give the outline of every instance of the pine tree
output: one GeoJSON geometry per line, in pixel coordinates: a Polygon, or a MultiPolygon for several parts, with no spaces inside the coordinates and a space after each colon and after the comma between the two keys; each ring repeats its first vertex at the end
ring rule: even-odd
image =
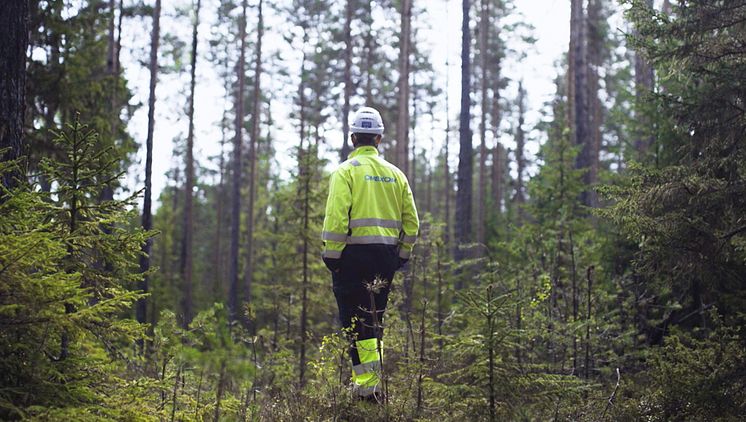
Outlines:
{"type": "Polygon", "coordinates": [[[410,91],[411,46],[412,30],[411,31],[412,0],[402,0],[401,5],[400,18],[401,26],[399,36],[399,69],[398,92],[398,101],[396,133],[396,160],[393,162],[407,175],[410,180],[413,179],[409,170],[409,139],[410,105],[409,101],[410,91]]]}
{"type": "Polygon", "coordinates": [[[257,146],[259,142],[261,105],[260,100],[262,94],[261,87],[262,63],[262,41],[264,29],[263,10],[263,0],[258,2],[258,13],[257,36],[253,92],[252,97],[251,136],[249,151],[249,188],[247,214],[247,231],[246,262],[244,286],[244,299],[246,303],[252,304],[252,292],[254,265],[254,244],[255,200],[257,181],[257,146]]]}
{"type": "MultiPolygon", "coordinates": [[[[26,51],[28,43],[28,21],[29,11],[27,2],[15,2],[7,7],[0,20],[0,38],[4,39],[0,47],[0,55],[3,59],[0,70],[4,76],[0,82],[0,163],[15,161],[21,157],[23,144],[23,130],[25,113],[26,59],[26,51]]],[[[0,185],[6,189],[11,189],[17,185],[23,175],[19,168],[11,171],[6,169],[0,181],[0,185]]],[[[0,191],[0,201],[4,200],[6,193],[0,191]]]]}
{"type": "MultiPolygon", "coordinates": [[[[470,126],[471,114],[470,107],[471,77],[470,58],[471,38],[469,24],[470,0],[462,0],[462,7],[463,19],[462,24],[461,79],[461,88],[460,135],[460,142],[458,172],[458,191],[456,205],[456,218],[455,239],[458,244],[470,243],[472,237],[472,226],[471,222],[472,214],[472,170],[473,166],[471,130],[470,126]]],[[[457,249],[456,258],[461,259],[465,258],[464,253],[457,249]]]]}
{"type": "MultiPolygon", "coordinates": [[[[161,0],[156,0],[153,12],[153,25],[151,35],[150,68],[150,75],[148,109],[148,125],[146,143],[145,181],[142,217],[142,224],[143,230],[150,231],[152,227],[152,171],[153,149],[153,139],[155,123],[155,110],[158,63],[158,52],[160,37],[160,26],[161,0]]],[[[140,271],[144,274],[142,282],[138,287],[142,292],[147,293],[149,289],[148,283],[149,279],[148,271],[151,265],[151,259],[152,239],[149,238],[143,245],[140,260],[140,271]]],[[[136,315],[137,321],[141,323],[147,322],[147,299],[142,299],[137,302],[136,315]]]]}
{"type": "Polygon", "coordinates": [[[342,147],[340,151],[340,162],[345,161],[351,150],[348,140],[349,136],[349,131],[350,103],[353,90],[352,72],[353,48],[353,41],[351,32],[351,28],[353,16],[353,8],[358,5],[352,0],[347,0],[345,6],[344,42],[345,46],[344,53],[344,95],[342,111],[342,135],[343,133],[342,147]]]}
{"type": "MultiPolygon", "coordinates": [[[[650,133],[650,121],[649,116],[650,110],[644,107],[646,96],[652,92],[654,83],[654,69],[644,57],[645,51],[637,51],[635,55],[634,64],[635,86],[636,116],[639,123],[638,134],[634,144],[638,160],[644,159],[652,145],[653,139],[650,133]]],[[[653,4],[652,0],[647,0],[646,5],[648,8],[652,8],[653,4]]]]}
{"type": "Polygon", "coordinates": [[[584,6],[584,0],[571,0],[571,26],[569,54],[569,68],[568,72],[569,82],[569,104],[568,113],[572,137],[575,144],[582,148],[576,158],[576,168],[587,170],[584,179],[588,186],[581,195],[583,203],[588,206],[592,206],[590,189],[591,179],[590,169],[592,158],[592,147],[589,129],[588,96],[588,82],[587,16],[584,6]]]}
{"type": "Polygon", "coordinates": [[[228,297],[231,321],[241,318],[239,303],[239,269],[238,265],[239,255],[240,213],[242,173],[243,169],[242,158],[242,148],[244,119],[245,73],[246,27],[246,18],[247,0],[242,0],[241,15],[239,22],[239,59],[237,65],[238,83],[235,101],[235,131],[233,145],[233,163],[231,205],[231,226],[229,260],[229,297],[228,297]]]}
{"type": "Polygon", "coordinates": [[[486,232],[487,182],[487,149],[486,138],[487,134],[488,98],[488,45],[491,22],[491,14],[488,0],[481,0],[480,6],[479,31],[479,49],[481,73],[480,82],[481,105],[480,110],[480,127],[479,125],[480,136],[477,207],[477,229],[476,242],[482,245],[486,244],[486,232]]]}
{"type": "Polygon", "coordinates": [[[518,95],[516,99],[518,110],[518,118],[515,130],[516,147],[515,154],[515,158],[517,169],[517,175],[515,181],[515,193],[512,201],[518,206],[519,222],[523,219],[520,215],[524,212],[519,208],[526,202],[526,196],[524,184],[524,172],[526,168],[525,149],[525,131],[524,127],[525,121],[525,111],[526,92],[523,87],[523,83],[521,80],[518,85],[518,95]]]}
{"type": "Polygon", "coordinates": [[[196,0],[193,23],[190,74],[190,90],[187,113],[189,124],[187,139],[185,173],[185,200],[183,218],[184,218],[180,262],[180,271],[182,278],[182,301],[183,323],[186,327],[193,317],[193,241],[194,231],[193,202],[195,182],[195,176],[193,150],[194,140],[194,110],[198,37],[199,16],[201,7],[201,0],[196,0]]]}

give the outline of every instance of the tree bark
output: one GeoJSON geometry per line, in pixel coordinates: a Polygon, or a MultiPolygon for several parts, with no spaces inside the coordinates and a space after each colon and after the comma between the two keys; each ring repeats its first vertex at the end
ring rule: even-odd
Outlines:
{"type": "MultiPolygon", "coordinates": [[[[118,56],[115,32],[116,26],[115,22],[116,10],[116,0],[109,0],[109,11],[107,41],[107,69],[106,74],[109,81],[110,90],[109,95],[108,109],[109,125],[108,132],[100,135],[102,136],[107,135],[114,146],[116,139],[116,134],[119,118],[117,110],[116,98],[118,73],[117,68],[117,60],[118,56]]],[[[113,200],[114,194],[114,188],[113,183],[109,182],[104,188],[101,193],[101,200],[106,201],[113,200]]],[[[105,225],[104,232],[109,233],[111,228],[105,225]]]]}
{"type": "Polygon", "coordinates": [[[261,92],[262,54],[262,41],[264,29],[263,10],[263,0],[259,0],[258,7],[257,44],[254,78],[251,125],[252,132],[250,141],[249,156],[250,163],[249,170],[249,193],[247,215],[247,230],[246,263],[244,289],[244,299],[247,303],[251,303],[251,299],[253,279],[253,251],[255,194],[256,188],[256,163],[257,159],[256,154],[260,133],[260,120],[261,108],[260,104],[261,92]]]}
{"type": "Polygon", "coordinates": [[[239,60],[237,65],[238,81],[235,103],[235,133],[233,149],[233,179],[231,205],[231,238],[229,264],[229,277],[230,281],[229,298],[230,317],[232,321],[240,317],[238,260],[239,252],[240,217],[242,159],[242,142],[244,118],[245,64],[246,36],[246,18],[247,0],[242,0],[242,13],[239,23],[239,34],[240,46],[239,60]]]}
{"type": "MultiPolygon", "coordinates": [[[[26,64],[26,52],[28,45],[29,27],[28,29],[29,10],[27,1],[9,1],[3,7],[3,11],[0,15],[0,75],[0,137],[0,162],[17,161],[22,155],[25,106],[26,64]]],[[[12,170],[0,175],[0,181],[4,187],[10,189],[17,186],[23,177],[23,173],[19,166],[12,170]]],[[[0,193],[0,201],[4,200],[6,194],[0,193]]]]}
{"type": "MultiPolygon", "coordinates": [[[[300,181],[303,185],[301,194],[303,199],[302,242],[302,273],[300,327],[300,347],[299,370],[299,386],[303,386],[305,382],[305,369],[307,334],[307,297],[309,278],[308,253],[308,237],[310,196],[310,178],[308,164],[308,154],[310,151],[310,141],[308,150],[304,150],[305,130],[305,114],[306,100],[304,91],[305,89],[305,70],[307,56],[304,51],[301,64],[301,75],[299,87],[299,101],[300,105],[299,116],[300,120],[299,125],[299,173],[301,177],[300,181]]],[[[304,27],[304,46],[308,43],[307,35],[304,27]]]]}
{"type": "Polygon", "coordinates": [[[516,147],[515,154],[517,170],[516,184],[515,186],[516,190],[513,202],[519,207],[518,212],[519,223],[523,218],[523,212],[520,208],[525,202],[525,189],[523,175],[526,167],[525,154],[525,133],[523,127],[525,120],[525,100],[526,92],[523,87],[523,82],[520,80],[518,87],[518,96],[517,100],[518,106],[518,123],[515,136],[516,142],[516,147]]]}
{"type": "MultiPolygon", "coordinates": [[[[641,109],[641,105],[644,103],[646,95],[653,90],[654,78],[654,71],[651,65],[645,59],[639,51],[635,51],[635,83],[636,105],[636,119],[638,123],[638,133],[635,142],[635,148],[638,160],[643,160],[647,153],[652,143],[653,139],[650,135],[650,125],[651,119],[647,116],[646,111],[641,109]]],[[[653,8],[653,0],[646,0],[647,7],[653,8]]]]}
{"type": "Polygon", "coordinates": [[[663,4],[661,9],[664,14],[669,15],[672,13],[672,5],[670,1],[671,0],[664,0],[663,4]]]}
{"type": "Polygon", "coordinates": [[[575,161],[575,169],[585,169],[582,179],[585,186],[580,198],[582,203],[587,206],[591,206],[590,185],[591,142],[588,130],[589,123],[588,112],[587,91],[586,28],[586,18],[583,5],[583,0],[572,0],[571,7],[571,32],[569,62],[570,108],[570,125],[573,143],[581,148],[575,161]]]}
{"type": "MultiPolygon", "coordinates": [[[[588,181],[591,186],[598,182],[599,166],[599,157],[601,146],[602,105],[599,96],[599,69],[602,64],[602,50],[604,46],[603,34],[601,30],[602,16],[602,0],[589,0],[588,7],[588,96],[590,108],[589,118],[590,122],[590,149],[588,181]]],[[[589,205],[595,207],[599,204],[596,192],[591,189],[588,193],[589,205]]]]}
{"type": "Polygon", "coordinates": [[[409,113],[409,100],[410,86],[409,82],[410,68],[411,42],[411,18],[412,0],[402,0],[401,7],[401,23],[399,69],[398,92],[398,117],[396,129],[396,165],[411,179],[409,169],[408,151],[409,113]]]}
{"type": "Polygon", "coordinates": [[[491,108],[491,123],[494,140],[494,145],[492,151],[492,172],[491,195],[493,199],[493,211],[496,215],[500,215],[502,211],[502,201],[504,194],[505,156],[505,152],[504,148],[500,142],[501,132],[500,128],[502,118],[500,104],[501,97],[500,93],[501,85],[501,59],[499,51],[494,54],[493,75],[493,94],[491,108]]]}
{"type": "Polygon", "coordinates": [[[340,162],[345,161],[351,151],[351,147],[348,141],[349,137],[349,125],[350,103],[350,98],[352,94],[352,77],[351,73],[352,65],[352,47],[351,24],[353,12],[352,7],[352,0],[347,0],[346,4],[344,33],[345,45],[344,90],[344,98],[342,122],[343,128],[343,143],[340,152],[340,162]]]}
{"type": "MultiPolygon", "coordinates": [[[[463,14],[462,27],[461,80],[461,88],[460,135],[460,143],[458,173],[458,189],[456,205],[456,218],[455,237],[458,244],[470,243],[472,239],[472,188],[473,154],[472,137],[470,125],[471,116],[470,111],[470,96],[471,76],[470,55],[471,37],[469,27],[470,0],[462,0],[462,10],[463,14]]],[[[458,261],[465,258],[464,254],[457,247],[455,256],[458,261]]]]}
{"type": "MultiPolygon", "coordinates": [[[[146,144],[145,182],[144,201],[142,217],[142,226],[144,230],[152,230],[152,176],[153,142],[155,118],[154,114],[155,110],[158,63],[158,55],[160,31],[161,0],[155,0],[155,6],[153,10],[153,25],[151,35],[150,65],[149,63],[150,76],[148,108],[148,122],[146,144]]],[[[142,254],[139,261],[140,267],[140,272],[145,274],[138,287],[142,291],[147,294],[149,287],[149,278],[147,274],[150,268],[150,255],[152,244],[152,239],[148,238],[142,247],[142,254]]],[[[137,301],[136,316],[138,322],[143,323],[147,322],[147,299],[143,298],[137,301]]]]}
{"type": "Polygon", "coordinates": [[[193,193],[195,180],[193,151],[194,143],[194,101],[196,81],[196,73],[198,38],[199,15],[201,6],[201,0],[197,0],[192,35],[192,43],[190,79],[190,94],[188,108],[188,116],[189,124],[187,140],[185,171],[185,196],[181,258],[182,294],[182,301],[183,323],[184,327],[188,326],[193,316],[192,280],[193,276],[193,193]]]}
{"type": "Polygon", "coordinates": [[[451,226],[450,221],[451,208],[450,204],[451,194],[451,180],[449,160],[450,154],[449,148],[451,127],[450,129],[450,111],[449,104],[450,100],[449,91],[450,84],[449,75],[450,64],[446,58],[446,88],[445,92],[446,96],[445,100],[446,116],[446,123],[444,145],[444,191],[444,206],[443,219],[444,225],[443,229],[444,233],[444,242],[446,245],[450,245],[450,234],[451,226]]]}
{"type": "MultiPolygon", "coordinates": [[[[489,8],[489,0],[481,0],[481,9],[479,25],[480,36],[479,44],[481,64],[481,78],[480,85],[481,97],[480,130],[479,171],[477,208],[477,216],[476,241],[481,245],[486,244],[486,203],[487,181],[486,158],[487,154],[486,139],[486,133],[488,101],[487,79],[488,77],[488,50],[487,46],[490,21],[489,8]]],[[[483,247],[478,250],[483,252],[483,247]]]]}

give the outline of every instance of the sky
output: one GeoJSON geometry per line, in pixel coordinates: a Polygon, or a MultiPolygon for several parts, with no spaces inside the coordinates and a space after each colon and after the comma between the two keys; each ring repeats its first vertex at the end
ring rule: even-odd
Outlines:
{"type": "MultiPolygon", "coordinates": [[[[525,129],[529,131],[527,154],[531,158],[538,150],[542,135],[531,130],[541,118],[541,110],[554,94],[554,80],[557,74],[556,64],[566,50],[569,42],[569,0],[516,0],[516,18],[534,27],[533,35],[537,40],[533,46],[512,43],[524,58],[519,62],[513,57],[504,62],[503,72],[512,81],[502,93],[503,97],[514,98],[517,91],[517,81],[522,80],[527,91],[527,112],[525,129]]],[[[418,34],[425,51],[429,51],[439,87],[445,91],[448,84],[448,105],[452,128],[457,128],[460,99],[461,2],[457,0],[415,0],[415,6],[424,8],[425,12],[416,24],[425,28],[418,34]]],[[[155,201],[167,184],[167,173],[177,159],[173,154],[173,139],[186,137],[187,127],[185,116],[188,82],[188,68],[178,77],[172,74],[160,75],[157,93],[153,170],[153,197],[155,201]]],[[[195,110],[195,158],[203,167],[214,168],[208,159],[220,154],[222,135],[218,125],[224,109],[228,107],[221,82],[210,63],[198,56],[195,110]]],[[[143,144],[146,137],[149,72],[146,66],[149,49],[150,18],[128,23],[123,29],[122,61],[133,97],[131,103],[141,105],[133,115],[128,127],[133,138],[143,144]]],[[[295,163],[290,157],[295,130],[289,118],[290,107],[275,100],[272,106],[273,119],[276,123],[271,129],[275,140],[278,158],[275,163],[286,176],[295,163]]],[[[268,30],[265,41],[266,51],[279,50],[288,62],[286,67],[292,70],[299,59],[296,51],[288,46],[282,36],[288,24],[271,10],[265,10],[268,30]]],[[[189,0],[165,1],[161,23],[163,33],[178,34],[182,40],[190,40],[190,29],[184,18],[175,19],[177,7],[188,7],[189,0]]],[[[418,139],[444,138],[446,94],[441,97],[441,111],[432,123],[424,122],[417,132],[418,139]]],[[[129,189],[140,189],[144,186],[143,173],[145,149],[141,148],[126,182],[129,189]]],[[[199,50],[206,53],[208,33],[216,29],[210,15],[204,14],[201,22],[199,50]]],[[[262,87],[276,92],[291,89],[280,80],[265,76],[262,80],[262,87]]],[[[507,148],[513,147],[511,117],[504,119],[504,133],[500,140],[507,148]]],[[[451,160],[455,166],[458,153],[458,133],[454,130],[450,140],[451,160]]],[[[324,133],[330,143],[338,143],[342,133],[341,128],[324,133]]],[[[173,44],[162,42],[161,55],[173,48],[173,44]]],[[[209,10],[215,1],[203,1],[203,7],[209,10]]],[[[335,154],[329,149],[321,152],[330,158],[335,154]]],[[[231,148],[229,139],[224,151],[229,152],[231,148]]],[[[475,145],[478,131],[473,127],[475,145]]]]}

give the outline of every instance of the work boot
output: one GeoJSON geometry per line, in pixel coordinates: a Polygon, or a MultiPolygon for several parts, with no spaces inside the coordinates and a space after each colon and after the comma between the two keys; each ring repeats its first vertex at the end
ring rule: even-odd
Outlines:
{"type": "Polygon", "coordinates": [[[353,385],[352,389],[352,393],[356,396],[358,400],[372,403],[383,404],[384,402],[385,396],[382,391],[380,385],[376,385],[373,387],[369,387],[367,388],[355,385],[353,385]]]}
{"type": "Polygon", "coordinates": [[[365,402],[376,404],[384,404],[385,400],[385,395],[381,392],[376,392],[372,394],[367,396],[357,396],[358,400],[365,402]]]}

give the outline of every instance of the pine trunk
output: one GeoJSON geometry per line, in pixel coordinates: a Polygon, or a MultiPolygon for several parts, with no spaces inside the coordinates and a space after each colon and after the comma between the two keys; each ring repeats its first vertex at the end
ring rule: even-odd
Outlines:
{"type": "Polygon", "coordinates": [[[492,168],[491,195],[493,199],[492,206],[495,215],[500,215],[502,211],[502,200],[504,195],[505,153],[504,149],[500,141],[501,134],[500,127],[502,118],[500,105],[501,71],[501,58],[498,52],[494,58],[492,81],[493,86],[492,90],[493,94],[491,106],[491,124],[494,140],[494,145],[492,151],[492,168]]]}
{"type": "Polygon", "coordinates": [[[239,60],[237,65],[238,85],[235,102],[235,135],[233,149],[233,178],[231,204],[231,239],[229,263],[229,278],[230,282],[229,295],[230,318],[234,321],[240,317],[239,284],[238,264],[239,250],[241,186],[242,162],[242,142],[244,118],[245,72],[246,28],[246,18],[247,0],[242,0],[242,13],[239,25],[239,33],[240,45],[239,60]]]}
{"type": "Polygon", "coordinates": [[[396,164],[408,177],[411,176],[409,171],[408,152],[409,148],[408,143],[409,121],[409,99],[410,87],[409,83],[410,67],[411,43],[411,18],[412,0],[402,0],[401,7],[401,23],[399,69],[398,92],[398,117],[396,129],[396,164]]]}
{"type": "MultiPolygon", "coordinates": [[[[460,143],[458,173],[458,188],[456,206],[456,220],[455,235],[457,244],[463,244],[471,242],[472,223],[472,194],[473,150],[470,123],[471,118],[470,109],[470,97],[471,77],[470,54],[471,39],[469,25],[470,0],[462,0],[462,6],[463,18],[462,23],[461,88],[460,135],[460,143]]],[[[466,258],[462,251],[456,248],[456,260],[466,258]]]]}
{"type": "Polygon", "coordinates": [[[477,209],[477,216],[476,241],[481,245],[486,244],[486,206],[487,178],[486,159],[487,155],[486,138],[486,133],[488,102],[488,92],[487,88],[488,66],[487,58],[488,54],[488,50],[487,46],[490,21],[489,8],[489,0],[481,0],[480,33],[480,39],[479,43],[481,63],[481,97],[480,130],[479,171],[477,209]]]}
{"type": "Polygon", "coordinates": [[[351,147],[349,143],[349,126],[350,104],[350,99],[352,95],[352,76],[351,72],[352,66],[352,59],[353,51],[352,46],[351,25],[353,12],[352,7],[352,0],[347,0],[346,4],[344,33],[345,45],[344,84],[344,98],[342,122],[343,128],[343,140],[342,147],[340,151],[340,162],[345,161],[351,151],[351,147]]]}
{"type": "Polygon", "coordinates": [[[523,127],[525,120],[525,98],[526,92],[523,88],[523,84],[521,80],[518,87],[518,123],[515,136],[516,142],[516,149],[515,154],[517,170],[517,174],[515,188],[516,190],[514,198],[514,203],[519,207],[518,212],[518,217],[520,223],[522,219],[523,213],[521,206],[525,203],[525,189],[523,175],[526,167],[525,156],[525,133],[523,127]]]}
{"type": "MultiPolygon", "coordinates": [[[[636,109],[638,128],[638,134],[635,143],[635,149],[639,160],[643,160],[646,155],[653,140],[649,134],[650,130],[651,119],[646,115],[646,111],[641,109],[641,105],[645,103],[645,96],[652,91],[654,82],[654,71],[651,65],[644,58],[638,50],[635,54],[635,88],[637,111],[636,109]]],[[[653,0],[646,0],[647,7],[653,8],[653,0]]]]}
{"type": "MultiPolygon", "coordinates": [[[[25,107],[26,65],[26,54],[29,32],[28,24],[29,10],[27,1],[9,1],[3,7],[3,11],[0,16],[0,57],[4,58],[0,62],[0,122],[0,163],[19,159],[22,154],[25,107]]],[[[21,170],[13,170],[0,175],[0,181],[5,188],[12,188],[17,186],[24,175],[21,170]]],[[[4,195],[0,195],[0,201],[3,201],[4,195]]]]}
{"type": "MultiPolygon", "coordinates": [[[[116,0],[109,0],[109,10],[107,40],[107,54],[106,63],[107,61],[106,73],[110,86],[108,109],[109,121],[109,129],[106,133],[113,145],[116,139],[118,116],[116,105],[117,78],[116,59],[118,56],[115,32],[116,0]]],[[[108,201],[113,200],[114,194],[114,186],[109,182],[101,192],[101,201],[108,201]]],[[[104,231],[109,233],[112,228],[105,226],[104,231]]]]}
{"type": "MultiPolygon", "coordinates": [[[[299,149],[299,167],[300,181],[302,184],[303,211],[302,230],[302,272],[300,328],[300,348],[299,371],[299,386],[303,386],[305,382],[305,369],[307,334],[307,298],[309,278],[308,253],[308,238],[310,195],[310,178],[308,166],[308,155],[310,152],[310,141],[308,149],[304,149],[305,129],[305,109],[306,103],[304,91],[305,87],[305,77],[306,55],[304,51],[301,66],[301,81],[299,87],[299,97],[300,109],[299,116],[300,120],[299,129],[300,140],[299,149]]],[[[304,46],[308,39],[304,37],[304,46]]]]}
{"type": "Polygon", "coordinates": [[[188,108],[188,118],[189,124],[187,140],[185,171],[185,197],[183,221],[182,250],[181,254],[182,300],[183,323],[185,327],[190,323],[193,316],[192,282],[193,274],[193,193],[195,180],[193,151],[194,147],[194,100],[196,81],[196,72],[198,37],[199,16],[201,5],[201,0],[197,0],[196,4],[192,35],[192,44],[190,74],[190,94],[188,108]]]}
{"type": "MultiPolygon", "coordinates": [[[[601,65],[604,42],[603,35],[601,31],[602,17],[602,0],[589,0],[588,7],[588,94],[590,109],[589,117],[590,123],[590,143],[589,184],[592,186],[598,183],[599,165],[599,158],[601,146],[602,105],[599,96],[599,69],[601,65]]],[[[588,190],[590,206],[598,206],[598,199],[594,190],[588,190]]]]}
{"type": "Polygon", "coordinates": [[[591,206],[590,174],[589,169],[591,161],[591,140],[589,136],[588,125],[587,76],[586,43],[586,19],[582,0],[572,0],[571,7],[571,30],[569,70],[570,80],[570,110],[571,115],[570,122],[573,143],[581,148],[575,162],[575,169],[585,169],[583,176],[584,189],[581,195],[581,201],[584,205],[591,206]]]}
{"type": "Polygon", "coordinates": [[[254,210],[256,185],[256,164],[257,160],[256,153],[259,140],[261,119],[260,118],[261,79],[262,67],[262,41],[264,28],[263,13],[263,0],[259,0],[258,6],[257,49],[254,77],[251,125],[252,132],[251,136],[249,152],[249,193],[247,215],[247,232],[246,263],[244,289],[244,299],[247,303],[251,303],[251,298],[253,279],[254,210]]]}
{"type": "MultiPolygon", "coordinates": [[[[149,63],[150,76],[148,108],[148,122],[146,142],[145,180],[144,201],[142,217],[142,226],[144,230],[152,230],[152,177],[153,143],[155,116],[156,88],[158,77],[157,73],[158,67],[158,55],[160,31],[161,0],[156,0],[153,12],[153,25],[151,35],[150,65],[149,63]]],[[[143,245],[140,260],[140,272],[146,273],[138,288],[146,294],[149,289],[149,278],[147,274],[150,267],[150,254],[153,241],[150,237],[143,245]]],[[[138,300],[136,308],[136,318],[139,323],[147,323],[147,298],[138,300]]]]}
{"type": "Polygon", "coordinates": [[[661,9],[664,14],[669,15],[672,13],[672,5],[670,1],[671,0],[664,0],[663,4],[661,9]]]}
{"type": "Polygon", "coordinates": [[[451,196],[451,178],[449,161],[450,153],[449,148],[451,127],[450,129],[450,110],[449,105],[450,99],[449,92],[450,82],[448,74],[449,64],[448,59],[446,59],[446,88],[445,92],[446,96],[445,100],[446,116],[446,123],[444,145],[444,174],[443,178],[444,206],[443,219],[444,225],[443,229],[444,233],[444,242],[446,245],[450,245],[450,241],[451,219],[450,220],[451,210],[450,202],[451,196]]]}

